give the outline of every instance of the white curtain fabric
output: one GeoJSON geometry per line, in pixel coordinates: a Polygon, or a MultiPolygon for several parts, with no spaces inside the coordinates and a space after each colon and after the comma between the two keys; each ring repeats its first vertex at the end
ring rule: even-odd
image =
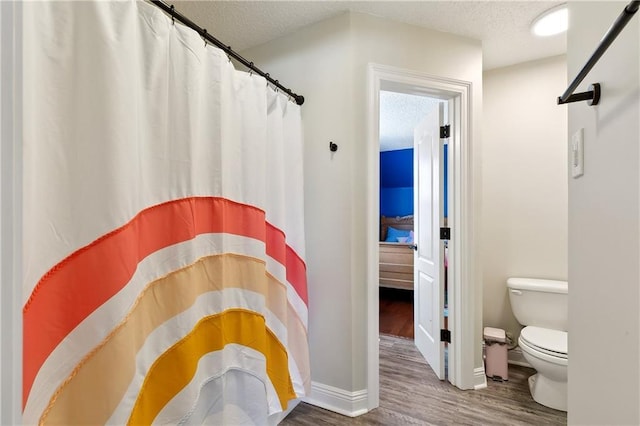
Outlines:
{"type": "Polygon", "coordinates": [[[175,22],[150,3],[132,1],[111,2],[25,2],[24,7],[24,342],[23,419],[26,424],[266,424],[270,416],[285,410],[290,400],[306,395],[310,385],[307,336],[307,300],[303,226],[301,117],[299,107],[268,87],[264,78],[235,70],[224,52],[203,42],[197,33],[175,22]]]}

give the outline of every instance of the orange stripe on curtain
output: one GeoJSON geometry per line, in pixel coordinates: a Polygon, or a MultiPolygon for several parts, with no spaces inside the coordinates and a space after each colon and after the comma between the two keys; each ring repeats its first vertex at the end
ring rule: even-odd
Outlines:
{"type": "Polygon", "coordinates": [[[306,266],[304,262],[290,246],[286,246],[286,277],[288,282],[290,282],[306,305],[308,305],[307,280],[306,273],[306,266]]]}
{"type": "MultiPolygon", "coordinates": [[[[217,197],[190,197],[160,204],[143,210],[128,223],[73,253],[56,265],[41,278],[23,309],[23,406],[25,404],[35,377],[48,356],[69,332],[106,301],[124,287],[131,278],[139,262],[152,253],[165,247],[195,238],[198,234],[213,233],[230,233],[264,241],[267,245],[267,253],[274,253],[274,259],[292,270],[305,270],[305,266],[300,258],[287,256],[286,245],[282,232],[266,223],[264,212],[258,208],[217,197]],[[277,250],[274,246],[284,247],[277,250]]],[[[287,277],[305,303],[307,303],[306,278],[287,273],[287,277]]]]}
{"type": "Polygon", "coordinates": [[[265,354],[267,373],[277,393],[283,409],[287,408],[287,401],[296,397],[288,370],[287,354],[285,349],[271,331],[266,328],[264,318],[257,313],[236,309],[203,318],[189,334],[162,355],[154,364],[146,376],[128,422],[129,425],[138,425],[151,424],[163,407],[193,378],[200,358],[208,353],[222,349],[226,344],[235,343],[250,347],[265,354]]]}
{"type": "Polygon", "coordinates": [[[266,251],[269,256],[277,260],[282,264],[286,265],[287,273],[286,278],[292,285],[302,300],[307,304],[308,300],[306,274],[306,266],[304,262],[290,246],[286,245],[284,232],[267,223],[267,247],[266,251]]]}

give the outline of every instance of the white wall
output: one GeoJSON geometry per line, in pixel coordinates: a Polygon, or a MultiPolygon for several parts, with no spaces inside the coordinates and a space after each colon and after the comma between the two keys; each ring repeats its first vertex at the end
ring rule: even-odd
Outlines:
{"type": "MultiPolygon", "coordinates": [[[[479,230],[480,208],[481,159],[482,81],[482,58],[481,45],[479,41],[377,18],[367,14],[352,14],[354,45],[354,95],[356,140],[363,144],[366,139],[366,68],[369,63],[381,64],[472,83],[470,97],[472,113],[470,124],[470,144],[472,151],[468,156],[473,159],[473,187],[468,190],[477,195],[471,208],[475,221],[473,228],[479,230]]],[[[358,249],[352,252],[353,269],[356,273],[352,280],[356,294],[353,309],[354,328],[358,336],[366,327],[365,306],[357,302],[365,291],[366,279],[365,275],[366,252],[361,249],[361,242],[366,240],[366,223],[362,220],[366,213],[365,185],[366,177],[366,162],[357,152],[364,152],[362,145],[358,145],[354,165],[354,184],[352,188],[355,204],[353,220],[353,239],[358,249]]],[[[476,368],[482,368],[481,337],[482,285],[480,271],[475,269],[477,259],[468,259],[474,272],[467,278],[475,284],[476,297],[473,315],[477,326],[475,332],[475,350],[470,361],[476,368]]],[[[366,347],[364,343],[354,355],[359,359],[364,359],[366,347]]],[[[461,385],[466,388],[474,385],[463,381],[461,385]]],[[[479,238],[469,238],[479,244],[479,238]]]]}
{"type": "Polygon", "coordinates": [[[22,251],[21,238],[21,178],[22,174],[21,159],[21,132],[22,120],[21,107],[22,64],[21,57],[22,26],[21,13],[22,9],[20,2],[0,2],[0,198],[0,376],[0,424],[21,424],[22,337],[21,256],[22,251]]]}
{"type": "Polygon", "coordinates": [[[351,68],[350,15],[342,15],[307,28],[297,33],[243,54],[293,90],[305,96],[306,101],[302,109],[305,144],[305,188],[306,253],[309,299],[309,332],[312,379],[340,389],[352,390],[353,337],[351,315],[352,298],[351,277],[352,231],[351,227],[352,205],[351,194],[354,148],[353,114],[351,68]],[[329,140],[339,145],[338,152],[331,153],[328,148],[329,140]]]}
{"type": "MultiPolygon", "coordinates": [[[[366,289],[371,283],[366,283],[366,205],[367,173],[366,104],[367,64],[371,62],[473,82],[472,99],[473,103],[472,144],[480,145],[480,119],[482,99],[481,50],[480,42],[360,14],[346,14],[306,28],[294,34],[241,53],[307,98],[302,110],[305,133],[305,194],[308,275],[309,279],[311,368],[313,381],[351,392],[366,389],[366,289]],[[340,146],[336,153],[329,153],[329,140],[340,146]]],[[[475,353],[476,366],[482,366],[480,350],[475,353]]],[[[477,346],[479,350],[480,317],[478,318],[477,346]]],[[[481,298],[475,303],[481,308],[481,298]]]]}
{"type": "Polygon", "coordinates": [[[568,201],[567,186],[567,108],[556,105],[556,98],[567,88],[567,72],[565,55],[487,71],[484,73],[483,136],[483,199],[482,230],[483,300],[483,326],[498,327],[511,332],[516,340],[521,328],[513,316],[506,289],[506,278],[513,276],[567,280],[568,201]]]}
{"type": "MultiPolygon", "coordinates": [[[[602,86],[602,96],[599,106],[591,107],[584,102],[569,105],[568,137],[580,128],[584,128],[585,164],[584,177],[569,180],[569,378],[568,423],[578,425],[640,425],[640,266],[640,123],[640,16],[635,16],[582,83],[578,91],[584,91],[590,83],[599,82],[602,86]]],[[[569,2],[571,22],[568,34],[568,77],[571,81],[594,50],[609,27],[622,11],[627,2],[569,2]]]]}
{"type": "MultiPolygon", "coordinates": [[[[4,251],[1,243],[3,234],[1,224],[4,216],[3,212],[4,206],[0,191],[0,280],[3,275],[3,263],[5,263],[4,251]]],[[[4,76],[1,70],[0,71],[0,141],[4,140],[4,137],[2,137],[3,121],[5,121],[3,112],[4,108],[1,102],[3,98],[4,76]]],[[[3,360],[2,352],[0,349],[0,400],[1,402],[6,392],[2,384],[5,380],[6,372],[5,362],[3,360]]],[[[0,403],[0,423],[5,423],[7,419],[2,415],[5,410],[2,403],[0,403]]],[[[0,289],[0,320],[4,314],[2,292],[0,289]]],[[[2,29],[4,28],[2,24],[3,9],[0,6],[0,35],[3,35],[2,29]]],[[[3,62],[2,55],[5,49],[3,47],[1,42],[0,44],[0,70],[1,69],[3,62]]],[[[1,147],[0,150],[0,176],[2,176],[3,167],[2,166],[3,153],[1,147]]],[[[0,343],[5,336],[6,331],[0,327],[0,343]]],[[[2,146],[1,142],[0,147],[2,146]]]]}

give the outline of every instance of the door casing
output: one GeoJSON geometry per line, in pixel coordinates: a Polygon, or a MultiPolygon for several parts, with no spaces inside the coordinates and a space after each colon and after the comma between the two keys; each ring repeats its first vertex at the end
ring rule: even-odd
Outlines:
{"type": "Polygon", "coordinates": [[[474,247],[472,174],[471,141],[471,82],[433,76],[420,72],[371,63],[367,67],[367,142],[366,146],[367,176],[367,215],[366,220],[367,294],[366,298],[367,312],[367,350],[366,354],[367,382],[367,408],[371,410],[379,406],[379,261],[378,242],[379,212],[379,91],[384,90],[431,97],[450,101],[451,136],[449,140],[449,175],[448,224],[451,230],[448,253],[449,268],[448,273],[448,323],[453,342],[448,347],[448,380],[459,389],[478,389],[487,386],[484,371],[476,371],[474,364],[476,351],[475,344],[477,329],[475,319],[480,305],[476,303],[476,293],[474,287],[475,256],[474,247]]]}

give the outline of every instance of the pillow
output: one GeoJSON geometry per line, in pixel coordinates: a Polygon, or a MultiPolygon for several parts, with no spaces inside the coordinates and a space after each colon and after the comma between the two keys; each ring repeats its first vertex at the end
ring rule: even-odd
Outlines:
{"type": "Polygon", "coordinates": [[[398,237],[403,237],[407,238],[411,235],[409,230],[400,230],[389,226],[387,232],[387,237],[385,241],[388,242],[398,242],[398,237]]]}

